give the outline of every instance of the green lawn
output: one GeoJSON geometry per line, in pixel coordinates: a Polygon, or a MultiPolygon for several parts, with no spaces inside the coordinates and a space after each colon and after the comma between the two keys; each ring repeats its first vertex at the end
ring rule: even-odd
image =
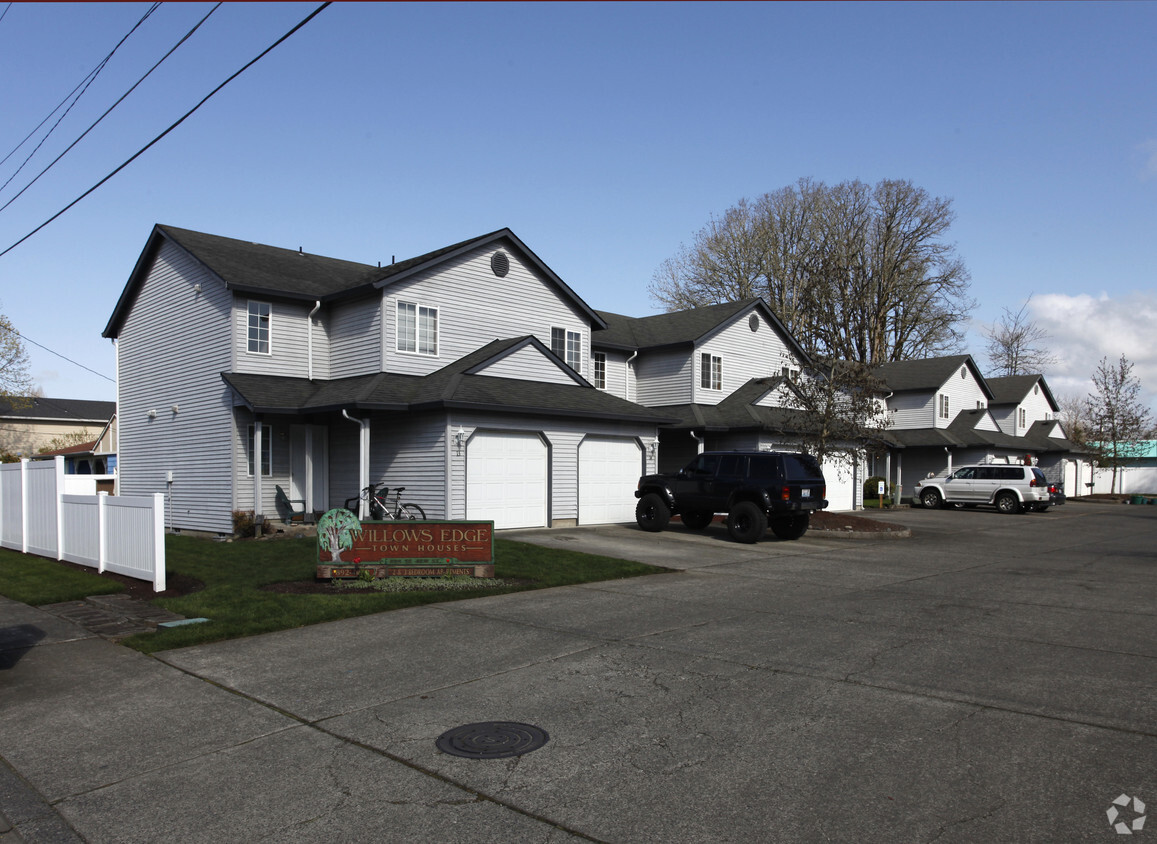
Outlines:
{"type": "MultiPolygon", "coordinates": [[[[240,637],[418,605],[517,591],[638,576],[666,570],[639,563],[504,540],[495,539],[495,577],[519,582],[481,591],[449,592],[440,591],[352,593],[335,595],[274,593],[260,587],[275,583],[314,580],[318,544],[315,539],[221,542],[173,534],[166,537],[167,572],[191,576],[207,584],[204,590],[183,597],[154,599],[156,604],[189,618],[206,617],[209,622],[172,628],[126,639],[123,643],[145,653],[240,637]]],[[[33,605],[75,600],[90,595],[121,591],[120,585],[92,573],[74,570],[51,561],[0,549],[0,594],[33,605]]]]}

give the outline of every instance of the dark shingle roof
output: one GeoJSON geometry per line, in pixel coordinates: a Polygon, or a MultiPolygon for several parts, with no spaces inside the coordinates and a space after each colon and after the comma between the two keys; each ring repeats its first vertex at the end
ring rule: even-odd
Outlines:
{"type": "Polygon", "coordinates": [[[993,396],[989,404],[1004,405],[1015,405],[1024,400],[1035,385],[1039,384],[1053,411],[1060,410],[1058,405],[1042,375],[1038,374],[996,377],[986,379],[993,396]]]}
{"type": "Polygon", "coordinates": [[[603,327],[603,320],[507,227],[382,267],[353,262],[158,224],[154,228],[102,334],[107,337],[116,336],[148,271],[155,251],[163,241],[174,242],[235,291],[293,299],[329,301],[372,292],[419,270],[468,250],[499,241],[516,250],[588,318],[595,329],[603,327]]]}
{"type": "Polygon", "coordinates": [[[762,299],[749,299],[642,317],[631,317],[603,311],[596,311],[609,327],[592,333],[592,346],[598,347],[639,350],[694,344],[735,318],[756,309],[761,310],[799,359],[805,363],[808,359],[807,355],[762,299]]]}
{"type": "Polygon", "coordinates": [[[0,417],[31,419],[101,423],[107,423],[116,412],[116,403],[107,401],[64,399],[37,397],[22,401],[0,396],[0,417]]]}
{"type": "Polygon", "coordinates": [[[323,382],[297,378],[224,372],[223,378],[256,412],[296,414],[347,410],[417,411],[456,408],[544,415],[560,415],[652,423],[670,421],[672,415],[636,404],[588,386],[522,380],[467,373],[470,369],[524,342],[526,337],[495,341],[425,377],[382,373],[323,382]]]}
{"type": "Polygon", "coordinates": [[[987,397],[991,400],[991,390],[969,354],[936,358],[890,362],[877,366],[873,374],[885,383],[891,392],[908,392],[936,390],[947,382],[963,366],[968,366],[987,397]]]}

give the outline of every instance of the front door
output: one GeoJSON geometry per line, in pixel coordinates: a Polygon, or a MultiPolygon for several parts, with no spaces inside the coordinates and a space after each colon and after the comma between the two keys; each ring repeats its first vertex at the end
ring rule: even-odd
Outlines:
{"type": "Polygon", "coordinates": [[[290,498],[304,500],[307,514],[328,510],[328,449],[327,430],[324,426],[308,425],[291,425],[291,447],[290,498]]]}

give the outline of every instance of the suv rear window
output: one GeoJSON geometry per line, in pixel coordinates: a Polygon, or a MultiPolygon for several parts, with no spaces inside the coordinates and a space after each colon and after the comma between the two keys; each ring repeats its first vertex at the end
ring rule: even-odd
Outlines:
{"type": "Polygon", "coordinates": [[[789,480],[807,480],[820,478],[822,474],[815,459],[807,455],[797,454],[783,454],[785,476],[789,480]]]}
{"type": "Polygon", "coordinates": [[[738,454],[725,454],[720,456],[717,475],[721,477],[744,477],[746,474],[746,466],[747,456],[738,454]]]}

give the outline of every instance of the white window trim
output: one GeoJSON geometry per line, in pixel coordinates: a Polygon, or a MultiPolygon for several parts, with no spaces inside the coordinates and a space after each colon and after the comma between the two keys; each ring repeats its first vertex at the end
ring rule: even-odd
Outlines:
{"type": "Polygon", "coordinates": [[[583,335],[581,331],[575,331],[560,325],[551,325],[550,330],[550,349],[576,372],[582,374],[583,354],[583,335]],[[563,351],[561,355],[554,348],[554,335],[555,329],[564,332],[563,343],[563,351]],[[568,357],[570,340],[572,336],[576,339],[576,365],[571,363],[568,357]]]}
{"type": "Polygon", "coordinates": [[[597,389],[607,390],[607,357],[605,353],[597,352],[592,352],[592,379],[597,389]]]}
{"type": "Polygon", "coordinates": [[[245,311],[245,325],[246,347],[247,354],[251,354],[267,356],[272,356],[272,303],[267,301],[254,299],[248,299],[245,311]],[[250,326],[251,309],[253,305],[262,305],[268,308],[266,349],[265,351],[255,350],[251,348],[250,326]]]}
{"type": "Polygon", "coordinates": [[[709,352],[701,352],[699,357],[700,365],[700,372],[699,385],[701,389],[717,392],[722,390],[722,356],[713,354],[709,352]],[[718,387],[715,383],[716,367],[718,371],[718,387]],[[707,366],[704,367],[705,357],[707,366]]]}
{"type": "Polygon", "coordinates": [[[440,310],[437,306],[424,305],[420,302],[398,299],[395,303],[394,311],[395,319],[395,351],[400,354],[412,355],[429,358],[436,358],[440,356],[441,343],[440,336],[441,327],[440,310]],[[414,307],[415,324],[414,329],[414,349],[410,350],[401,348],[400,316],[400,310],[403,305],[414,307]],[[421,318],[423,310],[432,311],[434,315],[435,326],[434,335],[434,348],[432,352],[422,351],[420,342],[421,330],[421,318]]]}
{"type": "Polygon", "coordinates": [[[946,420],[949,419],[949,396],[945,393],[938,394],[938,418],[946,420]]]}
{"type": "MultiPolygon", "coordinates": [[[[262,422],[262,459],[263,477],[272,477],[272,427],[262,422]],[[264,459],[268,456],[267,463],[264,459]]],[[[247,429],[247,437],[245,445],[245,451],[247,462],[247,477],[253,477],[253,444],[255,432],[255,424],[248,424],[247,429]]]]}

